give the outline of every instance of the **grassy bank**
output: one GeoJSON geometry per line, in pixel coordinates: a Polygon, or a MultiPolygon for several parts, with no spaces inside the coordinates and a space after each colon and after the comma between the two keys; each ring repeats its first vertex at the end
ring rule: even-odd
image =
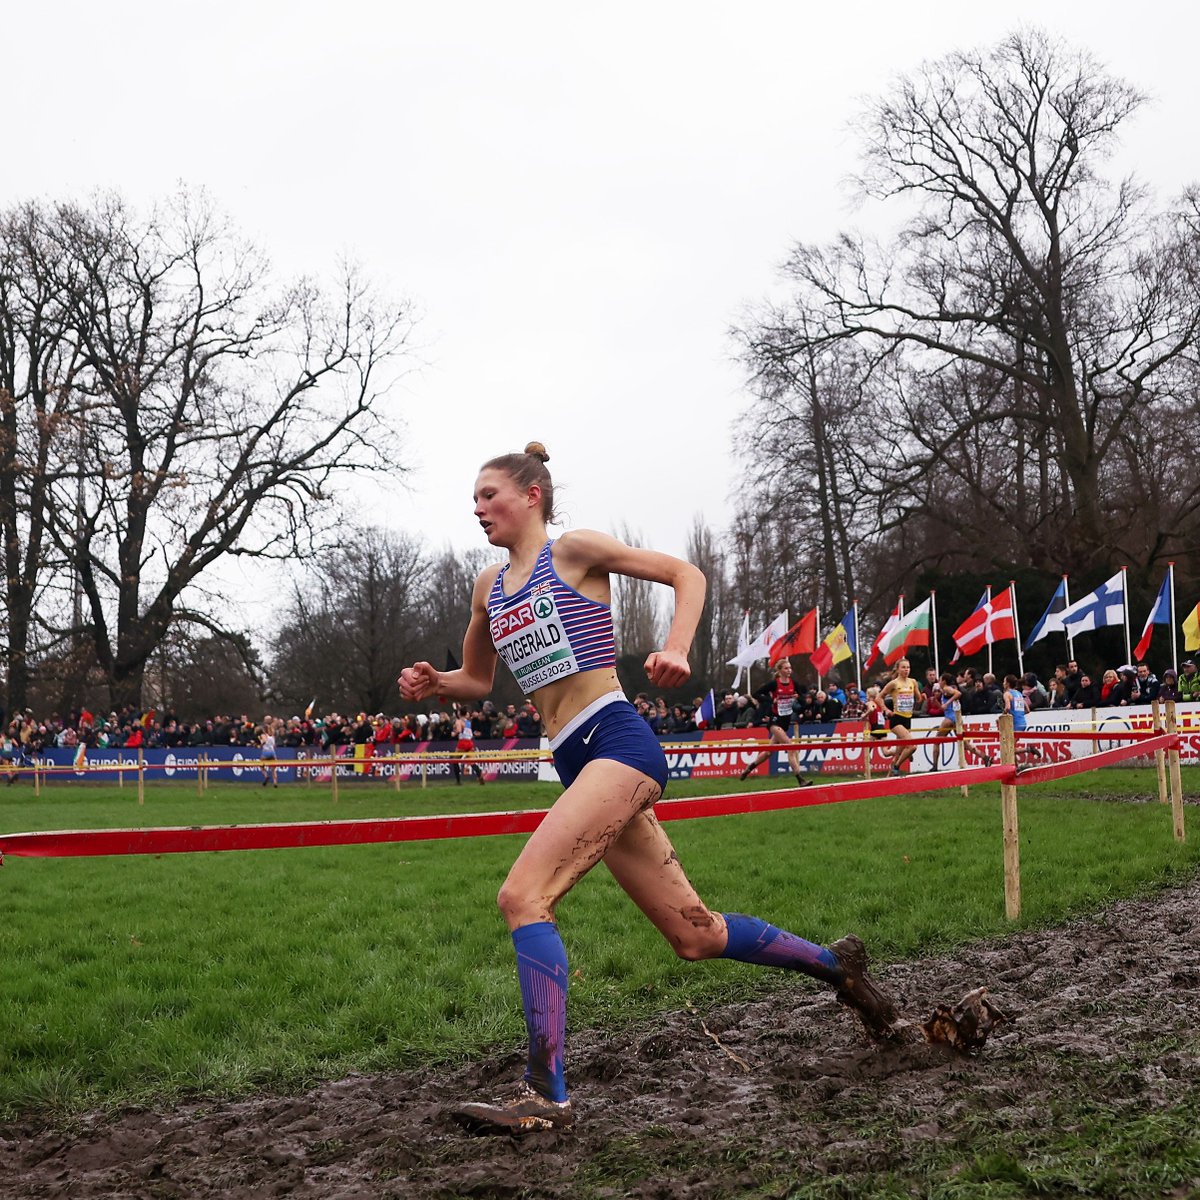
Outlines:
{"type": "MultiPolygon", "coordinates": [[[[6,969],[0,977],[0,1113],[41,1106],[69,1108],[197,1091],[231,1093],[474,1054],[486,1046],[520,1041],[523,1029],[509,941],[492,899],[523,839],[500,837],[381,846],[93,859],[7,859],[0,880],[5,919],[0,944],[6,969]]],[[[880,960],[918,955],[1012,928],[1004,917],[998,789],[890,798],[759,815],[674,823],[668,829],[695,884],[714,907],[754,912],[819,942],[858,930],[880,960]]],[[[1157,791],[1152,770],[1095,774],[1021,792],[1023,925],[1056,923],[1121,896],[1153,889],[1196,868],[1200,838],[1178,846],[1162,805],[1123,801],[1157,791]]],[[[0,793],[0,827],[5,830],[257,822],[547,806],[558,792],[549,785],[496,784],[485,787],[344,790],[336,808],[321,789],[216,787],[202,799],[188,785],[151,787],[141,808],[129,788],[63,789],[36,799],[24,784],[0,793]]],[[[572,1027],[621,1024],[655,1010],[742,996],[777,983],[778,976],[733,963],[688,964],[675,959],[603,871],[596,871],[561,905],[559,916],[572,967],[572,1027]]],[[[672,786],[673,795],[728,792],[728,780],[672,786]]],[[[1186,771],[1185,790],[1196,792],[1200,771],[1186,771]]]]}

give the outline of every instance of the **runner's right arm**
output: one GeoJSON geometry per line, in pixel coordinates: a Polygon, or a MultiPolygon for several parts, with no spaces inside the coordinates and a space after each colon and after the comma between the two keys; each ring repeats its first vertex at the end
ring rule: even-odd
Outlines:
{"type": "Polygon", "coordinates": [[[402,697],[407,700],[417,701],[434,694],[451,699],[476,699],[488,695],[493,687],[497,656],[491,637],[486,602],[500,565],[492,565],[481,572],[475,583],[472,596],[472,615],[464,638],[462,666],[456,670],[439,672],[428,662],[418,662],[402,670],[398,681],[402,697]]]}

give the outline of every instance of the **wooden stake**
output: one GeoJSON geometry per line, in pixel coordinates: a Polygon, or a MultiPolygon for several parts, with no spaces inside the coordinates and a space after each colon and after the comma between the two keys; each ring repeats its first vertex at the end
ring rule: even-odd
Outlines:
{"type": "MultiPolygon", "coordinates": [[[[1175,840],[1181,842],[1185,841],[1184,815],[1180,763],[1180,754],[1178,748],[1172,748],[1168,753],[1174,836],[1175,840]]],[[[1169,734],[1175,734],[1177,730],[1175,704],[1174,700],[1168,700],[1166,706],[1166,729],[1169,734]]]]}
{"type": "MultiPolygon", "coordinates": [[[[1001,783],[1001,794],[1003,815],[1004,883],[1006,915],[1009,920],[1016,920],[1020,914],[1020,869],[1017,791],[1015,784],[1001,783]]],[[[1011,714],[1005,712],[997,719],[1000,738],[1000,762],[1007,766],[1016,767],[1016,744],[1011,714]]]]}
{"type": "MultiPolygon", "coordinates": [[[[957,764],[959,769],[964,769],[966,764],[963,721],[962,721],[961,706],[956,710],[955,721],[955,727],[957,739],[957,764]]],[[[965,783],[961,788],[961,794],[964,798],[969,796],[969,787],[965,783]]]]}
{"type": "Polygon", "coordinates": [[[337,765],[338,761],[336,748],[331,748],[331,781],[332,799],[334,803],[337,803],[339,798],[337,765]]]}
{"type": "Polygon", "coordinates": [[[145,793],[145,784],[144,771],[145,767],[144,756],[144,750],[138,747],[138,781],[137,788],[139,805],[144,805],[145,793]]]}
{"type": "Polygon", "coordinates": [[[864,742],[864,776],[865,780],[870,781],[872,777],[871,754],[872,756],[872,743],[873,739],[871,735],[869,722],[864,722],[863,738],[864,742]]]}
{"type": "MultiPolygon", "coordinates": [[[[1154,753],[1158,779],[1159,801],[1164,804],[1168,803],[1168,789],[1165,751],[1159,750],[1154,753]]],[[[1163,728],[1161,718],[1159,698],[1155,697],[1152,702],[1152,716],[1155,733],[1161,732],[1163,728]]]]}
{"type": "Polygon", "coordinates": [[[393,787],[396,792],[401,791],[401,775],[400,770],[401,760],[398,750],[394,748],[392,752],[391,760],[393,769],[393,787]]]}

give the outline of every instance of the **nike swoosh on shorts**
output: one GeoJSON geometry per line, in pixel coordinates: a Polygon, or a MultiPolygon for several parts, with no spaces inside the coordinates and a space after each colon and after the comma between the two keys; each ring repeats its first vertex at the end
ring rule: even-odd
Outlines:
{"type": "Polygon", "coordinates": [[[591,738],[598,727],[598,724],[592,727],[588,734],[581,739],[584,745],[589,744],[591,738]]]}

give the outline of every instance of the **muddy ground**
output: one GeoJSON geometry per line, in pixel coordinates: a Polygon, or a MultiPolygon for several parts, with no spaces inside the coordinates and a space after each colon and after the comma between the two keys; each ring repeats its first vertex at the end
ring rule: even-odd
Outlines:
{"type": "MultiPolygon", "coordinates": [[[[984,982],[995,1002],[1013,1016],[976,1058],[956,1058],[926,1045],[869,1046],[852,1015],[804,981],[762,1001],[672,1014],[614,1037],[584,1031],[573,1034],[568,1067],[580,1120],[575,1132],[532,1135],[523,1141],[465,1135],[441,1112],[447,1101],[487,1094],[519,1074],[518,1055],[502,1055],[441,1075],[411,1073],[342,1079],[299,1095],[188,1103],[168,1109],[86,1117],[63,1130],[29,1124],[0,1128],[0,1193],[7,1197],[530,1197],[579,1198],[623,1196],[699,1200],[748,1195],[781,1197],[823,1180],[847,1198],[865,1193],[887,1171],[917,1170],[933,1149],[951,1149],[968,1166],[975,1151],[971,1130],[1000,1117],[1012,1131],[1034,1131],[1102,1079],[1106,1104],[1141,1115],[1193,1100],[1200,1076],[1195,1025],[1200,999],[1200,879],[1147,900],[1120,902],[1094,920],[975,947],[955,957],[892,965],[879,974],[914,1018],[984,982]]],[[[1168,1193],[1189,1196],[1199,1179],[1168,1193]]],[[[928,1194],[910,1181],[905,1194],[928,1194]]]]}

